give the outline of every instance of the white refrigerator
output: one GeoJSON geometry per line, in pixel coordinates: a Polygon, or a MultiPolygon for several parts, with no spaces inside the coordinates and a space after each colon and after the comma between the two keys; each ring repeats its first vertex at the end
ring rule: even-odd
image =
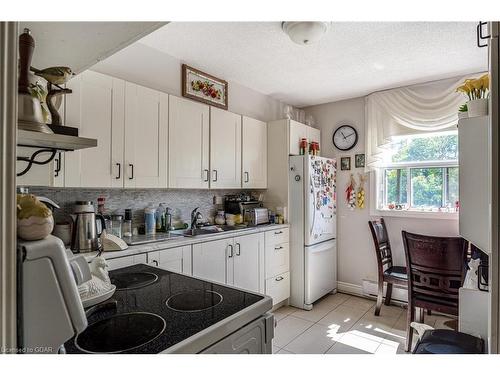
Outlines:
{"type": "Polygon", "coordinates": [[[337,286],[336,218],[336,160],[327,158],[308,155],[289,157],[289,201],[291,288],[290,304],[296,307],[308,310],[312,309],[312,304],[321,297],[336,290],[337,286]]]}

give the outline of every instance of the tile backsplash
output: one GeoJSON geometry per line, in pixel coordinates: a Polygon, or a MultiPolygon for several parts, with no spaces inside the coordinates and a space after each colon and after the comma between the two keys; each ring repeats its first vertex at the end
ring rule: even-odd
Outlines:
{"type": "MultiPolygon", "coordinates": [[[[84,200],[93,201],[97,210],[97,197],[106,197],[106,211],[111,214],[115,213],[124,214],[124,210],[128,208],[133,209],[133,226],[137,226],[143,223],[144,207],[156,207],[161,203],[173,209],[178,211],[180,218],[189,223],[191,211],[197,206],[205,218],[213,217],[218,209],[222,209],[222,205],[214,205],[214,196],[222,197],[226,194],[240,194],[242,190],[215,190],[141,189],[105,189],[71,188],[29,187],[29,193],[50,198],[62,207],[54,213],[56,221],[64,220],[64,216],[72,213],[75,201],[84,200]]],[[[255,191],[245,191],[257,197],[266,190],[255,191]]]]}

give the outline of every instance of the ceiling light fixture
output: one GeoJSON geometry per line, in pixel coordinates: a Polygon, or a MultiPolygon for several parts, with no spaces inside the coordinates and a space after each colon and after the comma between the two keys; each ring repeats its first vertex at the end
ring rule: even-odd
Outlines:
{"type": "Polygon", "coordinates": [[[325,35],[328,30],[330,26],[330,22],[320,22],[316,21],[314,22],[310,21],[306,22],[282,22],[282,28],[285,33],[289,36],[292,41],[300,45],[308,45],[314,43],[318,41],[325,35]]]}

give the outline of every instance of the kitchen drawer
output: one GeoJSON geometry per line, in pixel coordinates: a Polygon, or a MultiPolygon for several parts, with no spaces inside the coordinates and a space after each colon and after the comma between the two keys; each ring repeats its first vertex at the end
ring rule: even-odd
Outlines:
{"type": "Polygon", "coordinates": [[[279,229],[276,229],[272,231],[269,231],[265,232],[265,246],[268,247],[283,243],[285,243],[289,242],[289,229],[287,228],[283,228],[279,229]]]}
{"type": "Polygon", "coordinates": [[[280,302],[290,297],[290,272],[285,272],[285,273],[266,279],[266,287],[265,285],[266,292],[265,294],[269,296],[273,299],[273,306],[280,302]]]}
{"type": "Polygon", "coordinates": [[[281,243],[271,246],[267,246],[265,250],[265,277],[269,278],[289,271],[289,243],[281,243]]]}
{"type": "Polygon", "coordinates": [[[126,267],[131,265],[143,263],[146,264],[147,262],[146,254],[137,254],[139,255],[134,255],[117,258],[110,259],[106,259],[107,262],[109,266],[109,270],[113,270],[126,267]]]}

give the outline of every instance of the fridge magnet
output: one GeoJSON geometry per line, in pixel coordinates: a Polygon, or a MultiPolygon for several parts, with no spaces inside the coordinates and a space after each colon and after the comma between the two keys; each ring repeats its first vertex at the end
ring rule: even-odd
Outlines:
{"type": "Polygon", "coordinates": [[[353,211],[356,207],[356,184],[355,179],[353,174],[351,174],[350,177],[350,181],[348,186],[345,192],[346,194],[346,202],[348,207],[353,211]]]}
{"type": "Polygon", "coordinates": [[[359,185],[356,197],[358,199],[357,200],[356,204],[358,208],[363,209],[365,206],[365,192],[364,185],[366,181],[367,178],[365,174],[359,174],[359,185]]]}
{"type": "Polygon", "coordinates": [[[346,157],[341,157],[341,170],[351,170],[351,160],[350,156],[346,157]]]}
{"type": "Polygon", "coordinates": [[[365,166],[365,154],[355,154],[355,167],[358,168],[364,168],[365,166]]]}
{"type": "Polygon", "coordinates": [[[182,96],[227,110],[228,106],[228,85],[227,81],[221,79],[208,74],[184,64],[182,66],[182,96]]]}

